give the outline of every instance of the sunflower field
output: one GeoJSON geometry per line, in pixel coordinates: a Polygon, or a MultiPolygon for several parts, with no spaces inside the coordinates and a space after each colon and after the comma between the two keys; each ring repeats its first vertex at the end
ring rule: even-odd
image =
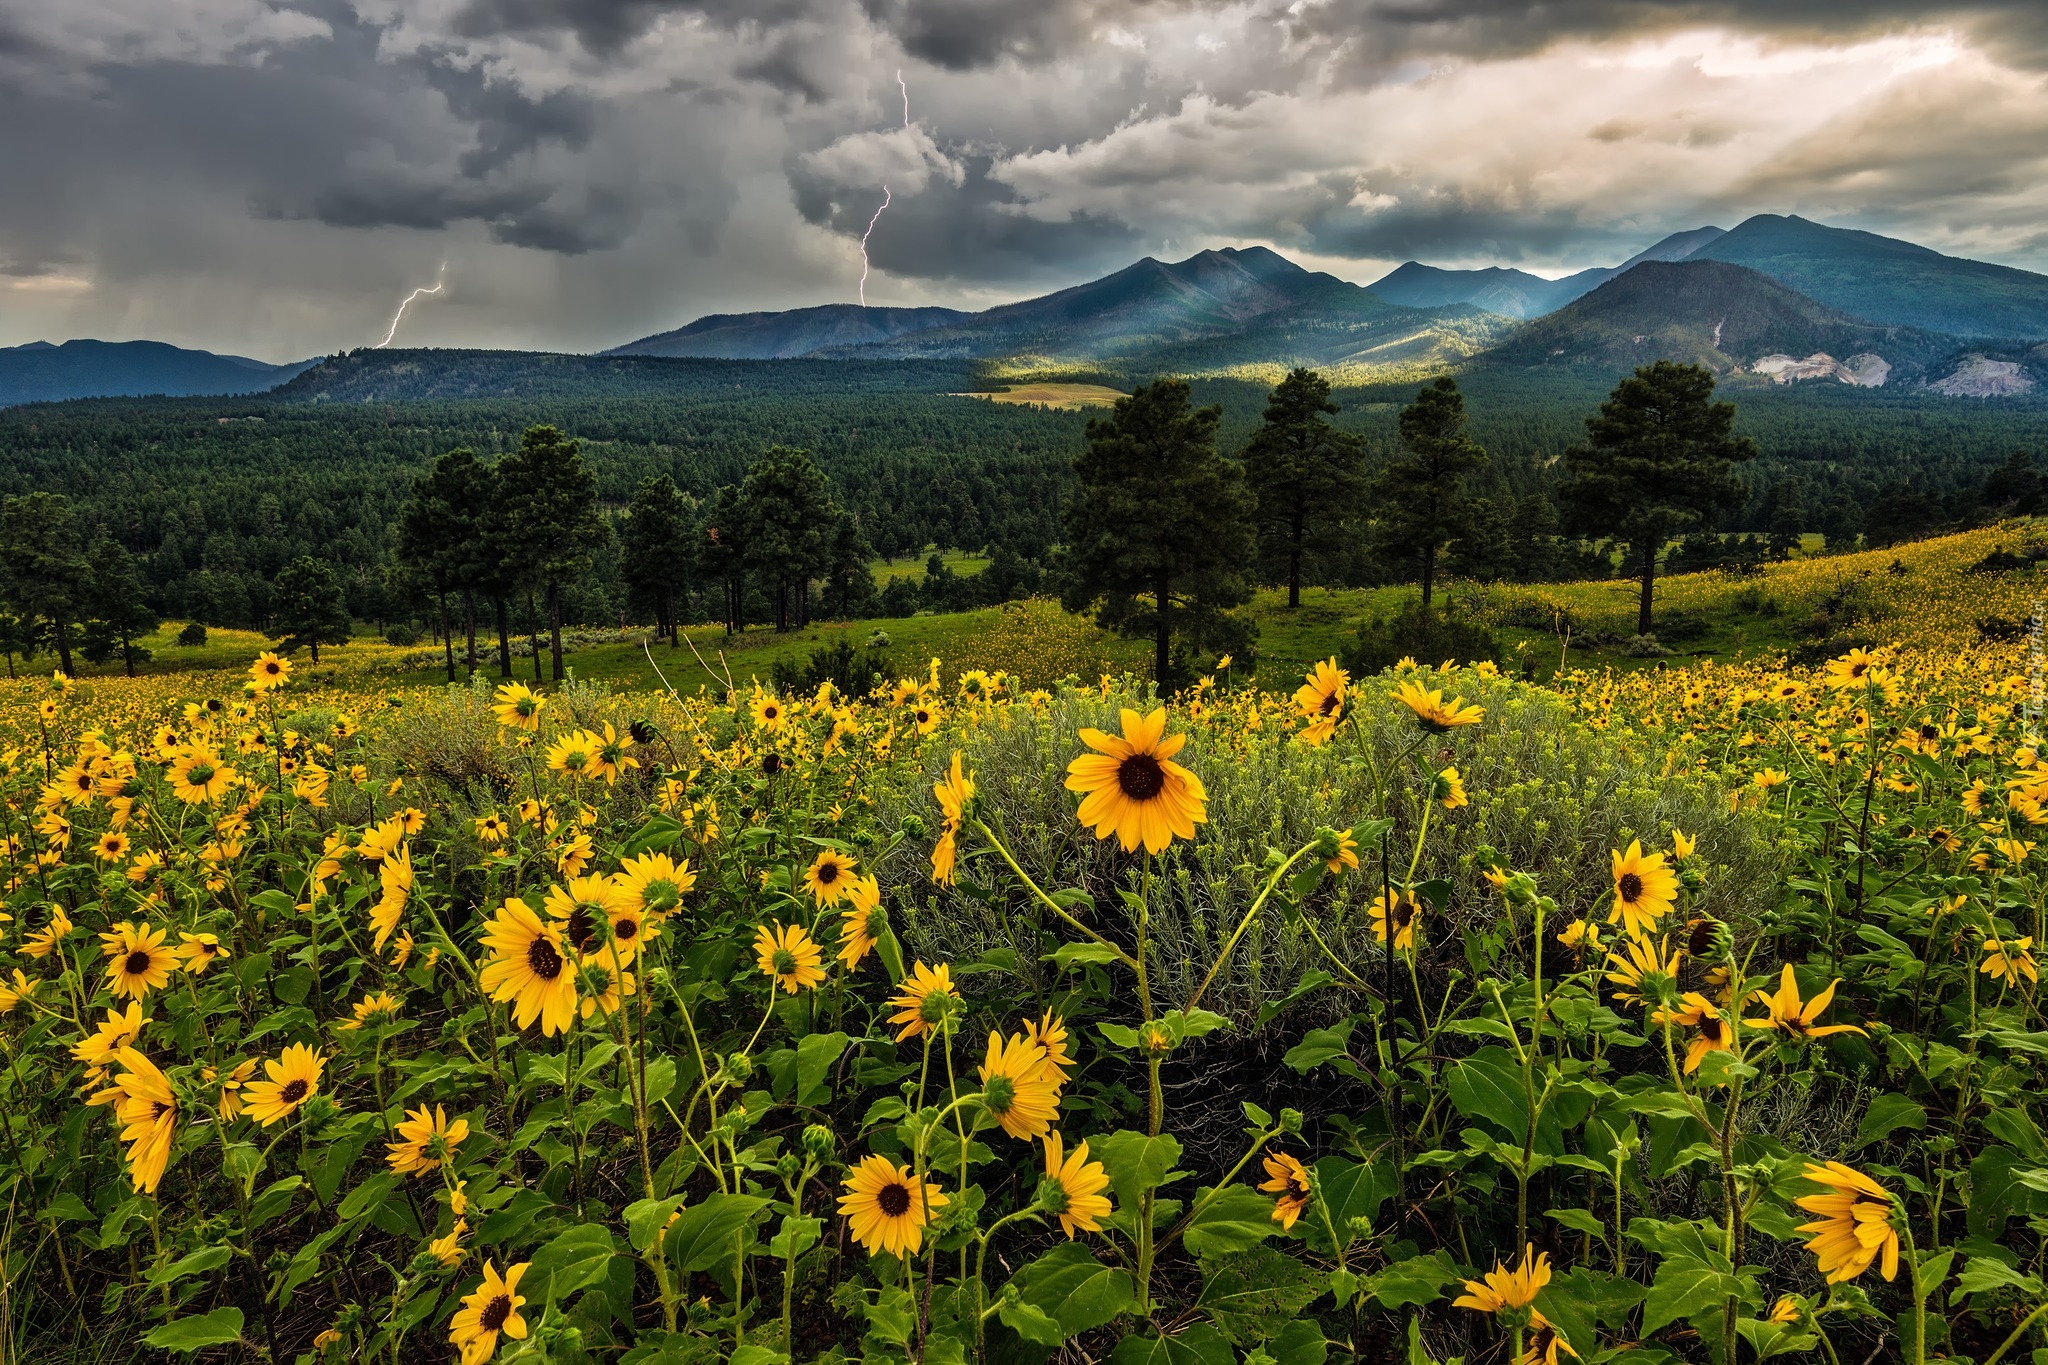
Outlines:
{"type": "Polygon", "coordinates": [[[21,684],[2,718],[6,896],[0,924],[0,1362],[873,1362],[1320,1365],[1330,1362],[2048,1361],[2048,1046],[2035,953],[2048,934],[2048,759],[2038,741],[2039,683],[2015,645],[1855,650],[1812,670],[1765,663],[1561,675],[1547,686],[1411,662],[1367,680],[1318,664],[1290,696],[1204,681],[1173,699],[1108,675],[1030,691],[1006,673],[920,674],[870,695],[620,694],[586,684],[396,690],[308,680],[268,653],[243,675],[21,684]]]}

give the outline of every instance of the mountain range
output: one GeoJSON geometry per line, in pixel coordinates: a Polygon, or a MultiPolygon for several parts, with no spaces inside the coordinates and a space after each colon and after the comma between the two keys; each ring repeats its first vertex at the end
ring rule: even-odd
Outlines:
{"type": "MultiPolygon", "coordinates": [[[[1269,377],[1296,364],[1326,369],[1341,383],[1399,381],[1469,367],[1620,371],[1662,356],[1696,361],[1751,382],[1835,381],[1861,387],[1918,387],[1949,396],[2008,396],[2048,384],[2048,276],[1950,256],[1908,242],[1779,215],[1757,215],[1726,231],[1710,226],[1670,235],[1625,261],[1552,280],[1513,269],[1451,270],[1408,262],[1368,287],[1309,270],[1264,247],[1213,249],[1174,263],[1148,258],[1092,282],[980,311],[840,305],[712,316],[605,351],[593,361],[689,359],[976,362],[990,378],[1052,371],[1269,377]]],[[[77,341],[0,349],[0,405],[86,395],[243,393],[276,387],[318,362],[279,366],[148,342],[77,341]]],[[[479,396],[498,391],[488,352],[442,353],[458,372],[431,381],[436,393],[454,385],[479,396]]],[[[503,353],[527,383],[540,355],[503,353]]]]}

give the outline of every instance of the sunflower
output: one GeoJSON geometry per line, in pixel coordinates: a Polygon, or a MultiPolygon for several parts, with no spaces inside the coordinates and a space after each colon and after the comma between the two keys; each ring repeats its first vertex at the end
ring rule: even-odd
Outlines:
{"type": "Polygon", "coordinates": [[[1532,1244],[1526,1246],[1520,1264],[1511,1271],[1497,1261],[1495,1269],[1485,1275],[1483,1281],[1463,1281],[1465,1294],[1454,1301],[1453,1305],[1496,1314],[1509,1313],[1531,1307],[1539,1291],[1550,1282],[1551,1274],[1547,1253],[1535,1253],[1532,1244]]]}
{"type": "Polygon", "coordinates": [[[467,1221],[458,1217],[447,1234],[430,1242],[428,1251],[443,1267],[452,1267],[460,1263],[466,1254],[460,1246],[461,1238],[469,1232],[467,1221]]]}
{"type": "Polygon", "coordinates": [[[610,722],[605,722],[603,738],[597,743],[593,757],[593,769],[609,785],[615,784],[625,771],[639,768],[639,761],[626,752],[636,743],[630,734],[619,735],[610,722]]]}
{"type": "Polygon", "coordinates": [[[1057,1085],[1064,1085],[1068,1077],[1067,1069],[1073,1061],[1067,1050],[1069,1035],[1062,1017],[1047,1010],[1040,1021],[1024,1020],[1024,1028],[1027,1038],[1045,1052],[1043,1071],[1057,1085]]]}
{"type": "Polygon", "coordinates": [[[131,846],[131,842],[125,833],[110,830],[100,835],[95,844],[95,852],[97,857],[106,862],[118,862],[126,856],[131,846]]]}
{"type": "Polygon", "coordinates": [[[1259,1184],[1258,1189],[1277,1195],[1271,1219],[1281,1224],[1283,1230],[1290,1230],[1313,1198],[1313,1190],[1308,1172],[1296,1158],[1287,1153],[1269,1153],[1263,1160],[1263,1167],[1268,1178],[1259,1184]]]}
{"type": "Polygon", "coordinates": [[[1403,682],[1393,698],[1410,709],[1425,729],[1436,734],[1448,733],[1451,729],[1478,724],[1485,718],[1483,707],[1465,705],[1462,696],[1454,697],[1449,703],[1444,702],[1441,690],[1425,690],[1415,681],[1403,682]]]}
{"type": "Polygon", "coordinates": [[[263,1062],[263,1069],[267,1079],[250,1083],[243,1092],[246,1111],[265,1128],[291,1115],[318,1091],[324,1060],[305,1044],[294,1044],[285,1048],[277,1060],[263,1062]]]}
{"type": "Polygon", "coordinates": [[[916,961],[911,972],[900,985],[899,992],[887,1002],[898,1011],[889,1020],[890,1025],[902,1025],[894,1040],[900,1043],[910,1038],[926,1035],[946,1017],[960,998],[950,979],[950,966],[941,964],[934,968],[916,961]]]}
{"type": "Polygon", "coordinates": [[[1614,969],[1606,973],[1605,980],[1617,987],[1616,999],[1627,1004],[1643,1004],[1645,995],[1656,997],[1677,978],[1680,959],[1676,953],[1669,950],[1664,940],[1632,935],[1623,941],[1623,954],[1609,953],[1606,962],[1614,969]]]}
{"type": "Polygon", "coordinates": [[[539,1019],[544,1036],[552,1036],[571,1027],[576,1011],[576,987],[561,929],[544,921],[521,899],[508,897],[482,936],[491,956],[480,971],[480,986],[496,1000],[514,1002],[513,1019],[521,1029],[539,1019]]]}
{"type": "Polygon", "coordinates": [[[1099,1220],[1112,1212],[1111,1200],[1102,1194],[1110,1181],[1102,1164],[1088,1161],[1088,1143],[1084,1140],[1069,1154],[1064,1153],[1062,1135],[1052,1130],[1044,1136],[1046,1173],[1038,1192],[1038,1204],[1056,1216],[1067,1238],[1071,1240],[1077,1227],[1084,1231],[1101,1232],[1099,1220]]]}
{"type": "Polygon", "coordinates": [[[241,1113],[244,1101],[243,1090],[255,1073],[258,1065],[258,1058],[249,1058],[236,1065],[224,1078],[213,1068],[207,1068],[203,1074],[210,1083],[218,1078],[220,1089],[217,1111],[223,1122],[231,1122],[241,1113]]]}
{"type": "Polygon", "coordinates": [[[448,1123],[443,1107],[437,1104],[430,1113],[425,1107],[408,1111],[406,1120],[395,1125],[396,1135],[402,1141],[387,1143],[387,1162],[396,1173],[423,1175],[438,1169],[445,1163],[452,1165],[458,1145],[470,1135],[467,1120],[459,1118],[452,1124],[448,1123]]]}
{"type": "Polygon", "coordinates": [[[1815,1221],[1799,1226],[1796,1231],[1816,1233],[1806,1248],[1817,1256],[1818,1266],[1830,1286],[1856,1278],[1882,1255],[1881,1273],[1888,1282],[1896,1276],[1899,1259],[1899,1238],[1892,1221],[1894,1206],[1891,1195],[1873,1180],[1841,1162],[1830,1161],[1823,1165],[1807,1164],[1803,1177],[1827,1187],[1828,1193],[1800,1197],[1794,1201],[1802,1209],[1821,1216],[1815,1221]]]}
{"type": "Polygon", "coordinates": [[[988,1038],[986,1060],[977,1070],[982,1083],[982,1104],[1006,1132],[1022,1141],[1044,1136],[1058,1113],[1059,1082],[1046,1072],[1046,1052],[1022,1032],[1006,1040],[998,1030],[992,1030],[988,1038]]]}
{"type": "Polygon", "coordinates": [[[579,957],[609,960],[615,949],[620,966],[630,963],[636,955],[642,920],[618,884],[604,876],[571,877],[566,884],[550,885],[543,905],[548,917],[561,923],[564,937],[579,957]]]}
{"type": "Polygon", "coordinates": [[[12,984],[0,985],[0,1017],[9,1014],[23,1001],[33,1000],[41,985],[40,981],[27,978],[19,967],[13,970],[12,984]]]}
{"type": "Polygon", "coordinates": [[[923,1184],[921,1190],[911,1171],[878,1154],[868,1154],[843,1182],[845,1192],[838,1201],[839,1212],[848,1217],[854,1237],[872,1255],[883,1252],[903,1256],[915,1255],[922,1245],[924,1228],[932,1221],[932,1211],[944,1207],[949,1201],[937,1185],[923,1184]]]}
{"type": "Polygon", "coordinates": [[[888,917],[881,904],[881,892],[877,879],[869,874],[853,880],[847,893],[848,907],[843,913],[839,933],[838,958],[848,970],[854,970],[888,931],[888,917]]]}
{"type": "Polygon", "coordinates": [[[259,693],[285,685],[289,680],[291,669],[290,662],[271,651],[262,651],[250,667],[250,684],[259,693]]]}
{"type": "Polygon", "coordinates": [[[683,897],[694,888],[697,879],[686,858],[679,862],[661,853],[649,853],[624,860],[615,879],[615,885],[628,904],[648,918],[658,920],[679,911],[683,897]]]}
{"type": "Polygon", "coordinates": [[[174,796],[188,804],[207,804],[218,800],[232,784],[234,775],[218,755],[208,748],[196,745],[182,751],[169,767],[168,774],[174,796]]]}
{"type": "Polygon", "coordinates": [[[146,999],[150,991],[165,987],[177,962],[175,951],[167,945],[168,933],[152,926],[123,923],[103,936],[108,963],[108,986],[116,996],[127,995],[139,1000],[146,999]]]}
{"type": "Polygon", "coordinates": [[[1415,948],[1421,908],[1412,891],[1387,888],[1369,906],[1376,942],[1388,943],[1390,924],[1392,928],[1393,946],[1398,951],[1411,951],[1415,948]]]}
{"type": "Polygon", "coordinates": [[[139,1003],[131,1001],[125,1013],[109,1009],[103,1022],[98,1025],[93,1035],[83,1039],[70,1049],[72,1057],[88,1066],[87,1081],[92,1083],[122,1050],[137,1041],[146,1023],[139,1003]]]}
{"type": "Polygon", "coordinates": [[[794,994],[801,988],[816,988],[827,976],[821,966],[823,952],[801,924],[784,926],[777,921],[772,930],[766,926],[758,927],[754,943],[759,969],[774,980],[786,993],[794,994]]]}
{"type": "Polygon", "coordinates": [[[592,775],[595,770],[597,750],[601,744],[600,738],[587,730],[580,729],[558,737],[549,747],[546,754],[546,765],[551,770],[565,773],[574,780],[592,775]]]}
{"type": "Polygon", "coordinates": [[[541,712],[546,700],[520,683],[505,683],[497,688],[494,701],[491,708],[500,726],[538,733],[541,712]]]}
{"type": "Polygon", "coordinates": [[[1663,853],[1643,854],[1640,841],[1632,841],[1626,853],[1610,850],[1614,886],[1614,902],[1608,918],[1608,923],[1621,923],[1629,936],[1640,936],[1654,931],[1659,921],[1671,910],[1678,886],[1676,874],[1667,866],[1663,853]]]}
{"type": "Polygon", "coordinates": [[[760,728],[772,734],[780,732],[788,722],[788,711],[774,695],[757,691],[752,698],[750,710],[756,724],[760,728]]]}
{"type": "Polygon", "coordinates": [[[1671,832],[1673,845],[1672,858],[1673,862],[1683,862],[1695,855],[1697,844],[1696,838],[1690,838],[1676,827],[1671,832]]]}
{"type": "Polygon", "coordinates": [[[501,843],[510,834],[510,824],[502,817],[494,812],[488,815],[473,820],[473,826],[479,843],[489,846],[501,843]]]}
{"type": "Polygon", "coordinates": [[[49,922],[39,930],[32,932],[22,941],[22,951],[32,958],[39,960],[46,957],[54,951],[59,943],[73,931],[74,926],[61,907],[53,907],[49,922]]]}
{"type": "Polygon", "coordinates": [[[449,1342],[460,1350],[460,1365],[480,1365],[494,1354],[501,1334],[515,1340],[525,1340],[529,1328],[517,1309],[527,1301],[515,1289],[531,1263],[512,1265],[501,1279],[491,1260],[487,1259],[483,1268],[483,1279],[475,1290],[462,1297],[463,1306],[450,1320],[449,1342]]]}
{"type": "Polygon", "coordinates": [[[1559,1365],[1559,1355],[1561,1351],[1574,1359],[1578,1358],[1576,1351],[1566,1344],[1555,1328],[1541,1312],[1532,1308],[1524,1341],[1524,1351],[1516,1365],[1559,1365]]]}
{"type": "Polygon", "coordinates": [[[1863,685],[1878,661],[1864,649],[1857,648],[1838,659],[1829,661],[1826,666],[1826,683],[1829,688],[1839,690],[1863,685]]]}
{"type": "Polygon", "coordinates": [[[353,1018],[334,1025],[339,1031],[354,1031],[395,1021],[401,1012],[403,1002],[388,992],[381,991],[371,994],[367,994],[352,1007],[353,1018]]]}
{"type": "Polygon", "coordinates": [[[2031,936],[2008,939],[1985,938],[1982,945],[1985,956],[1980,966],[1980,972],[1998,979],[2007,987],[2016,986],[2022,976],[2033,982],[2039,982],[2038,971],[2032,951],[2033,941],[2031,936]]]}
{"type": "Polygon", "coordinates": [[[1833,981],[1810,1001],[1802,1001],[1792,965],[1787,962],[1782,970],[1779,988],[1774,994],[1760,989],[1753,992],[1751,998],[1765,1005],[1768,1013],[1763,1019],[1745,1019],[1743,1023],[1752,1028],[1781,1031],[1788,1039],[1799,1040],[1817,1038],[1839,1033],[1866,1033],[1859,1026],[1845,1024],[1817,1025],[1814,1021],[1829,1007],[1839,981],[1833,981]]]}
{"type": "Polygon", "coordinates": [[[1206,822],[1206,791],[1197,776],[1172,760],[1185,743],[1186,735],[1164,736],[1167,713],[1163,707],[1144,717],[1127,707],[1121,711],[1122,737],[1085,727],[1078,733],[1082,741],[1098,753],[1081,755],[1068,765],[1067,790],[1085,793],[1077,815],[1102,840],[1114,833],[1125,853],[1143,845],[1150,854],[1164,850],[1176,836],[1193,840],[1195,824],[1206,822]]]}
{"type": "Polygon", "coordinates": [[[1709,1053],[1715,1051],[1734,1052],[1731,1020],[1712,1002],[1698,992],[1685,992],[1676,1009],[1660,1009],[1652,1017],[1652,1023],[1697,1029],[1689,1043],[1683,1066],[1685,1074],[1694,1074],[1709,1053]]]}
{"type": "Polygon", "coordinates": [[[392,855],[382,860],[379,866],[380,898],[369,914],[370,922],[375,931],[372,944],[373,952],[380,953],[396,928],[414,883],[414,871],[410,859],[408,846],[401,845],[392,855]]]}
{"type": "Polygon", "coordinates": [[[1320,746],[1331,738],[1341,717],[1350,675],[1338,666],[1333,657],[1312,667],[1303,683],[1293,694],[1294,704],[1309,724],[1295,736],[1297,741],[1313,746],[1320,746]]]}
{"type": "Polygon", "coordinates": [[[176,1132],[177,1100],[165,1075],[133,1046],[121,1047],[115,1058],[124,1070],[113,1082],[115,1116],[122,1125],[120,1140],[129,1144],[126,1155],[134,1191],[154,1195],[171,1157],[176,1132]]]}
{"type": "Polygon", "coordinates": [[[931,734],[943,720],[943,710],[938,703],[921,700],[911,710],[911,717],[918,734],[922,736],[931,734]]]}
{"type": "Polygon", "coordinates": [[[198,933],[180,932],[180,945],[175,951],[185,969],[194,976],[202,975],[215,961],[226,955],[217,935],[210,933],[198,933]]]}
{"type": "Polygon", "coordinates": [[[820,851],[805,874],[804,884],[821,906],[834,905],[844,898],[851,884],[856,863],[853,858],[828,847],[820,851]]]}
{"type": "Polygon", "coordinates": [[[1604,947],[1599,926],[1592,921],[1574,921],[1556,936],[1558,943],[1578,954],[1603,951],[1604,947]]]}

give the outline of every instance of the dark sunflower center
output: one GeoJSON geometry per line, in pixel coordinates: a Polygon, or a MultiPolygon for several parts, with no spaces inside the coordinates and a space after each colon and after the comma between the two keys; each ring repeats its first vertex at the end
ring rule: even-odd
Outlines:
{"type": "Polygon", "coordinates": [[[1639,875],[1633,872],[1626,872],[1617,881],[1617,892],[1624,902],[1633,904],[1643,895],[1644,885],[1639,875]]]}
{"type": "Polygon", "coordinates": [[[1406,929],[1414,920],[1416,907],[1413,901],[1404,898],[1396,903],[1393,912],[1393,920],[1398,929],[1406,929]]]}
{"type": "Polygon", "coordinates": [[[1165,785],[1165,772],[1159,760],[1148,754],[1134,754],[1122,760],[1117,769],[1118,785],[1124,795],[1132,800],[1141,802],[1151,800],[1159,794],[1165,785]]]}
{"type": "Polygon", "coordinates": [[[572,909],[566,924],[568,936],[579,953],[586,952],[596,939],[596,927],[595,918],[589,907],[579,904],[572,909]]]}
{"type": "Polygon", "coordinates": [[[628,917],[620,921],[613,926],[614,938],[624,942],[630,942],[637,936],[638,922],[628,917]]]}
{"type": "Polygon", "coordinates": [[[153,964],[152,954],[145,950],[137,950],[128,954],[124,962],[124,970],[131,975],[142,975],[148,972],[153,964]]]}
{"type": "Polygon", "coordinates": [[[1700,1027],[1703,1038],[1712,1043],[1720,1043],[1724,1037],[1724,1027],[1722,1022],[1719,1018],[1709,1016],[1702,1019],[1700,1027]]]}
{"type": "Polygon", "coordinates": [[[1933,741],[1939,737],[1939,729],[1930,725],[1923,725],[1920,729],[1920,735],[1923,740],[1933,741]]]}
{"type": "Polygon", "coordinates": [[[482,1310],[479,1315],[479,1325],[483,1330],[493,1332],[500,1331],[511,1315],[513,1306],[510,1295],[497,1295],[482,1310]]]}
{"type": "Polygon", "coordinates": [[[779,716],[779,709],[773,706],[764,707],[763,714],[763,719],[772,721],[779,716]]]}
{"type": "Polygon", "coordinates": [[[559,977],[565,963],[553,943],[543,938],[537,938],[528,946],[527,957],[530,970],[542,980],[551,982],[559,977]]]}
{"type": "Polygon", "coordinates": [[[283,1086],[279,1093],[279,1100],[286,1104],[295,1104],[304,1099],[310,1090],[308,1084],[304,1079],[294,1078],[283,1086]]]}
{"type": "Polygon", "coordinates": [[[770,776],[777,774],[781,769],[782,761],[779,755],[774,753],[770,753],[763,756],[760,767],[763,773],[770,776]]]}
{"type": "Polygon", "coordinates": [[[1318,707],[1318,715],[1327,716],[1334,712],[1339,704],[1339,700],[1335,693],[1325,695],[1318,707]]]}
{"type": "Polygon", "coordinates": [[[907,1186],[896,1182],[892,1182],[883,1186],[876,1196],[877,1205],[886,1216],[893,1218],[905,1215],[911,1207],[911,1195],[907,1186]]]}
{"type": "Polygon", "coordinates": [[[1713,947],[1715,922],[1703,920],[1694,925],[1688,945],[1690,953],[1695,956],[1704,956],[1713,947]]]}
{"type": "Polygon", "coordinates": [[[929,718],[929,712],[922,708],[915,710],[915,718],[918,724],[922,725],[928,722],[929,718]]]}
{"type": "Polygon", "coordinates": [[[815,871],[816,880],[822,885],[829,886],[838,880],[840,870],[836,864],[828,862],[819,866],[815,871]]]}

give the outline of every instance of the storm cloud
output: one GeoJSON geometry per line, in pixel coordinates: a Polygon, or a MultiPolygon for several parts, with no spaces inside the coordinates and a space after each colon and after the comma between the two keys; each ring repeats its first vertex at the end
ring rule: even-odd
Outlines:
{"type": "Polygon", "coordinates": [[[2048,8],[2032,0],[1957,5],[1877,0],[1555,0],[1539,5],[1476,0],[373,0],[12,0],[0,26],[0,342],[141,336],[282,360],[364,344],[381,336],[397,300],[445,270],[446,290],[407,313],[400,343],[597,349],[715,312],[851,300],[869,222],[870,302],[980,306],[1079,281],[1148,253],[1176,257],[1212,245],[1268,244],[1310,265],[1364,281],[1411,257],[1446,265],[1511,264],[1551,274],[1615,262],[1668,232],[1772,210],[1910,237],[1944,250],[2048,270],[2048,8]]]}

